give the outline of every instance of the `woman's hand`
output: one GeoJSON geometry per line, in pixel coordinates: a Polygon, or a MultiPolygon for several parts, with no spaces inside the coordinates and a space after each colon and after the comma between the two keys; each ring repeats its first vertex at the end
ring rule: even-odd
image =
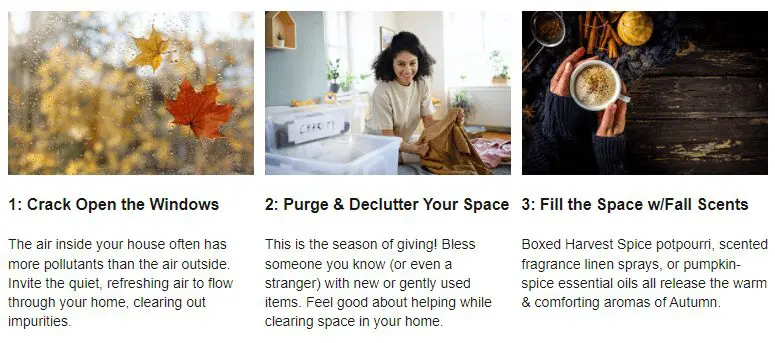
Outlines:
{"type": "Polygon", "coordinates": [[[425,143],[417,142],[413,144],[412,143],[413,150],[412,152],[420,156],[420,157],[424,157],[428,154],[429,148],[430,150],[429,144],[425,143]]]}
{"type": "Polygon", "coordinates": [[[461,108],[454,108],[449,110],[452,111],[456,112],[456,124],[463,125],[464,125],[465,118],[465,114],[463,109],[461,108]]]}
{"type": "Polygon", "coordinates": [[[585,48],[579,48],[571,54],[560,64],[551,80],[550,87],[550,92],[559,96],[570,96],[569,89],[570,79],[574,69],[580,63],[585,61],[598,59],[597,55],[579,62],[579,59],[585,55],[585,48]]]}
{"type": "MultiPolygon", "coordinates": [[[[611,137],[622,134],[625,128],[627,107],[627,103],[617,100],[615,103],[610,105],[603,111],[598,112],[598,123],[597,136],[604,137],[611,137]]],[[[622,94],[627,95],[627,88],[622,81],[622,94]]]]}

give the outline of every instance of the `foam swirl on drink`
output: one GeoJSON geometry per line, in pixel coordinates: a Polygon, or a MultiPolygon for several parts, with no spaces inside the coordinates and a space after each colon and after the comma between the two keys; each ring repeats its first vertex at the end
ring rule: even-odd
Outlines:
{"type": "Polygon", "coordinates": [[[583,69],[578,75],[575,80],[575,94],[578,100],[586,106],[593,107],[608,102],[613,96],[616,88],[613,74],[605,67],[598,65],[593,65],[583,69]]]}

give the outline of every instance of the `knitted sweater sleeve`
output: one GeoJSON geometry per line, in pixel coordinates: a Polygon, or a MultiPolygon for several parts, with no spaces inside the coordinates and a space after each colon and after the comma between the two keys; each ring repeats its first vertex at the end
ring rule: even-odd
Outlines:
{"type": "Polygon", "coordinates": [[[596,160],[600,174],[625,174],[629,172],[624,165],[626,140],[624,135],[619,135],[612,137],[602,137],[595,135],[593,137],[593,143],[596,160]]]}
{"type": "Polygon", "coordinates": [[[588,113],[577,105],[572,98],[559,96],[547,91],[544,105],[540,114],[538,122],[535,126],[534,139],[533,143],[528,149],[527,155],[523,164],[523,173],[528,174],[551,174],[559,159],[559,145],[564,142],[572,142],[577,139],[577,129],[583,115],[588,113]]]}

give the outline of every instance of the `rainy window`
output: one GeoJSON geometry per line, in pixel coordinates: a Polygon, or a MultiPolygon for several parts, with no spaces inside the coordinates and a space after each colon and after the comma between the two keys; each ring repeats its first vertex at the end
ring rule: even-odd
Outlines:
{"type": "Polygon", "coordinates": [[[11,12],[9,16],[8,76],[9,80],[9,174],[253,174],[253,72],[253,18],[251,13],[136,13],[114,12],[11,12]]]}

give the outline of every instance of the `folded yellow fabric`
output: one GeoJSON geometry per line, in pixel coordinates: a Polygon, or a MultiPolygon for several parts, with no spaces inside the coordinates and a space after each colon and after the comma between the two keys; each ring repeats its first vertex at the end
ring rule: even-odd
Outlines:
{"type": "Polygon", "coordinates": [[[421,165],[434,174],[445,175],[490,175],[491,171],[486,166],[476,150],[471,143],[462,125],[456,123],[457,114],[463,111],[459,108],[451,108],[444,119],[438,121],[424,130],[420,138],[420,142],[429,144],[429,152],[421,159],[421,165]]]}

